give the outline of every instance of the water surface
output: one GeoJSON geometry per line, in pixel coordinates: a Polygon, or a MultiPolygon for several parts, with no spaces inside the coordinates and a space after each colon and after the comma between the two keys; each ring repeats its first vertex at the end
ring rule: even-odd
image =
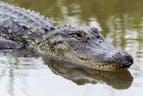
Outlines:
{"type": "Polygon", "coordinates": [[[3,96],[142,96],[143,84],[143,12],[142,14],[143,7],[142,5],[143,1],[141,0],[136,1],[134,0],[89,0],[71,0],[3,0],[12,4],[37,11],[55,21],[55,23],[63,24],[82,25],[96,26],[104,34],[105,38],[115,46],[123,49],[130,53],[134,58],[134,64],[129,68],[129,72],[117,73],[113,73],[94,71],[89,69],[83,70],[79,70],[75,69],[70,71],[67,66],[65,69],[62,65],[56,65],[57,61],[53,66],[53,62],[41,57],[20,57],[8,55],[4,52],[0,52],[0,95],[3,96]],[[43,62],[47,61],[48,65],[43,62]]]}

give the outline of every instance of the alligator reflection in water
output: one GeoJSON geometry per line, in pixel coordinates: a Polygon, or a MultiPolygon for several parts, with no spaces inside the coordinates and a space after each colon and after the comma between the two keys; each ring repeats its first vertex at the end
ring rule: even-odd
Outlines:
{"type": "Polygon", "coordinates": [[[79,85],[83,85],[89,83],[90,83],[94,84],[99,82],[100,83],[104,82],[105,83],[110,86],[111,86],[116,89],[125,89],[129,88],[132,83],[133,79],[133,78],[130,73],[129,71],[119,72],[110,72],[94,70],[93,69],[81,68],[81,66],[79,66],[72,64],[64,62],[58,61],[55,60],[50,58],[44,57],[43,58],[44,61],[47,65],[48,63],[49,68],[56,74],[61,76],[74,82],[79,85]]]}

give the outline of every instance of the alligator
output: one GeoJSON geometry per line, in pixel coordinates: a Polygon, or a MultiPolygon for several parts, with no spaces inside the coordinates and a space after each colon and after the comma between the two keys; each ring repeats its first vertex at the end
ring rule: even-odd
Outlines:
{"type": "Polygon", "coordinates": [[[70,64],[74,64],[79,65],[79,67],[89,68],[98,70],[109,71],[127,70],[133,63],[133,59],[131,55],[128,53],[120,49],[116,48],[111,44],[107,42],[99,30],[95,27],[83,26],[61,25],[55,25],[55,23],[47,17],[46,17],[42,15],[37,12],[27,9],[16,6],[0,1],[0,49],[3,50],[9,49],[13,50],[20,49],[26,49],[41,56],[47,56],[47,58],[53,58],[56,60],[67,62],[70,62],[70,64]]]}

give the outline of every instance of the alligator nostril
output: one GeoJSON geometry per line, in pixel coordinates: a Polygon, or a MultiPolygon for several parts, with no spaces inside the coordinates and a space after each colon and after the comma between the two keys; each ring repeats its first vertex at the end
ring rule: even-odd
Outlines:
{"type": "Polygon", "coordinates": [[[118,52],[117,52],[114,57],[114,58],[116,61],[115,62],[121,66],[124,67],[129,67],[133,64],[133,60],[132,56],[127,53],[122,52],[124,53],[118,52]]]}
{"type": "Polygon", "coordinates": [[[125,59],[129,62],[128,65],[134,64],[133,63],[133,59],[131,55],[127,54],[126,56],[125,54],[125,59]]]}
{"type": "Polygon", "coordinates": [[[98,33],[98,29],[96,27],[92,27],[91,30],[92,31],[96,33],[98,33]]]}

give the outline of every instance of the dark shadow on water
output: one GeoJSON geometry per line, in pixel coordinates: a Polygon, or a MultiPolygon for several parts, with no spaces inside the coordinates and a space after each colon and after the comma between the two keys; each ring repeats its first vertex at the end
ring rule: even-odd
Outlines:
{"type": "Polygon", "coordinates": [[[125,89],[129,88],[132,83],[133,79],[133,78],[130,73],[130,72],[126,70],[127,71],[119,72],[112,72],[100,71],[87,68],[84,68],[75,64],[67,63],[69,62],[64,62],[52,59],[51,59],[44,57],[43,58],[44,61],[52,71],[56,74],[61,76],[74,82],[79,85],[83,85],[89,83],[94,84],[99,83],[103,83],[103,84],[105,83],[110,86],[111,86],[116,89],[125,89]]]}

